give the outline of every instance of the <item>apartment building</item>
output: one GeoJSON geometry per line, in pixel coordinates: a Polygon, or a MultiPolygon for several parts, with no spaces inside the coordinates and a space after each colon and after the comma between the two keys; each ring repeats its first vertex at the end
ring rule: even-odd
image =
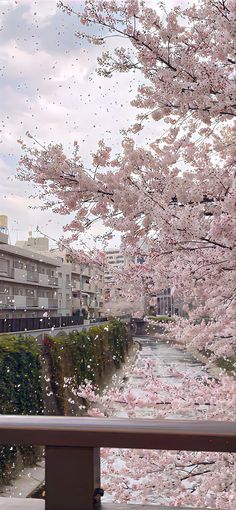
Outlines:
{"type": "Polygon", "coordinates": [[[107,302],[111,298],[117,297],[117,290],[118,290],[114,284],[114,275],[113,271],[123,269],[128,267],[130,262],[134,262],[136,257],[128,257],[123,254],[119,249],[114,249],[106,252],[106,266],[104,274],[105,299],[107,302]]]}
{"type": "Polygon", "coordinates": [[[113,269],[117,269],[117,270],[121,269],[128,268],[131,263],[134,263],[141,264],[144,262],[144,258],[141,256],[136,256],[138,255],[133,256],[129,255],[129,256],[125,255],[121,250],[117,249],[113,249],[106,252],[106,267],[104,275],[104,279],[105,287],[106,287],[111,283],[113,282],[114,278],[112,273],[113,269]]]}
{"type": "Polygon", "coordinates": [[[96,318],[102,316],[103,312],[104,298],[104,270],[94,265],[78,263],[71,255],[65,253],[63,257],[63,261],[67,270],[69,269],[71,277],[71,289],[72,313],[75,315],[81,314],[90,318],[96,318]]]}
{"type": "Polygon", "coordinates": [[[105,282],[105,292],[106,312],[111,314],[134,313],[138,311],[144,314],[166,315],[170,316],[177,315],[183,315],[183,304],[181,300],[173,294],[173,289],[169,288],[164,289],[152,296],[136,296],[135,300],[131,297],[130,301],[122,297],[121,289],[119,289],[114,279],[113,269],[120,270],[128,268],[129,264],[134,263],[141,264],[145,261],[143,257],[135,256],[127,256],[117,249],[106,251],[106,259],[107,261],[104,280],[105,282]]]}
{"type": "Polygon", "coordinates": [[[185,315],[183,309],[183,301],[179,297],[175,295],[173,288],[166,288],[153,295],[152,296],[149,302],[149,312],[148,310],[149,315],[166,316],[175,316],[173,315],[183,316],[185,315]]]}
{"type": "Polygon", "coordinates": [[[5,243],[0,242],[0,318],[25,317],[40,317],[46,312],[53,316],[58,315],[58,270],[59,262],[41,254],[37,254],[5,243]]]}
{"type": "Polygon", "coordinates": [[[30,232],[28,239],[24,241],[17,241],[16,245],[25,248],[34,252],[42,253],[58,261],[59,268],[58,269],[58,311],[60,315],[82,315],[90,318],[102,316],[103,312],[104,276],[104,270],[92,264],[81,264],[76,261],[66,249],[49,249],[49,240],[45,237],[33,237],[30,232]]]}
{"type": "Polygon", "coordinates": [[[106,252],[106,265],[104,277],[104,290],[105,306],[104,308],[105,314],[110,315],[118,316],[129,313],[130,314],[135,314],[137,313],[141,315],[145,313],[146,307],[146,296],[136,296],[135,300],[129,290],[129,282],[126,284],[122,283],[122,290],[116,282],[114,275],[115,271],[122,271],[130,266],[130,264],[137,263],[141,264],[144,260],[136,256],[128,256],[118,249],[114,249],[106,252]]]}

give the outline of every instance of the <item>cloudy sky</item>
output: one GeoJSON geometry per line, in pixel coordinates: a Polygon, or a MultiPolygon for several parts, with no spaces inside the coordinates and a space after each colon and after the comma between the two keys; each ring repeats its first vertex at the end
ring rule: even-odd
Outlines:
{"type": "MultiPolygon", "coordinates": [[[[69,151],[74,140],[78,140],[85,158],[94,150],[97,140],[103,137],[114,146],[118,147],[120,136],[119,129],[128,127],[134,118],[136,112],[128,104],[134,96],[138,80],[137,76],[124,74],[106,80],[98,76],[95,71],[97,55],[101,52],[101,47],[91,46],[84,40],[79,39],[74,35],[78,27],[78,19],[74,16],[68,16],[58,9],[56,0],[0,0],[1,45],[0,49],[1,71],[0,76],[1,98],[0,155],[0,213],[9,215],[10,242],[27,237],[27,231],[36,229],[37,224],[47,235],[58,238],[61,234],[65,219],[48,211],[33,210],[29,207],[36,203],[30,196],[33,190],[28,184],[19,182],[14,178],[20,154],[20,147],[17,141],[20,137],[27,141],[25,134],[27,130],[43,144],[51,142],[62,142],[69,151]]],[[[82,1],[70,0],[75,10],[81,6],[82,1]]],[[[168,0],[168,7],[179,2],[168,0]]],[[[115,44],[114,39],[109,39],[110,46],[115,44]]],[[[153,5],[154,0],[148,0],[147,4],[153,5]]]]}

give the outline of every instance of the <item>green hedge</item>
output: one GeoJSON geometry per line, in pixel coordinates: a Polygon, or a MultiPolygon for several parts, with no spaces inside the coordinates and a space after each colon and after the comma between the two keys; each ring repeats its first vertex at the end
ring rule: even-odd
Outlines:
{"type": "MultiPolygon", "coordinates": [[[[72,378],[76,386],[86,379],[98,382],[109,366],[119,367],[124,358],[128,348],[126,328],[123,322],[114,320],[98,326],[93,326],[86,330],[71,333],[67,335],[63,334],[59,337],[46,337],[42,350],[34,338],[22,336],[16,337],[8,335],[0,335],[0,414],[20,414],[35,415],[44,413],[44,395],[45,387],[42,374],[41,354],[48,358],[51,377],[51,387],[56,400],[59,414],[67,415],[68,409],[69,388],[65,384],[64,378],[72,378]]],[[[25,464],[33,464],[36,460],[39,452],[38,448],[27,446],[18,447],[12,446],[0,446],[0,482],[4,482],[10,478],[16,464],[19,452],[25,464]]]]}
{"type": "Polygon", "coordinates": [[[110,366],[119,367],[124,358],[128,347],[126,329],[124,323],[114,320],[99,326],[91,326],[89,329],[70,333],[67,335],[62,334],[60,337],[46,337],[44,344],[44,352],[49,361],[51,376],[52,390],[56,398],[59,414],[67,415],[68,408],[68,396],[70,391],[69,386],[64,384],[65,377],[74,380],[75,387],[87,379],[98,383],[105,370],[110,366]]]}
{"type": "MultiPolygon", "coordinates": [[[[42,375],[41,375],[40,352],[37,346],[36,342],[33,338],[17,337],[6,335],[0,336],[0,414],[42,414],[43,410],[42,375]]],[[[18,447],[14,446],[0,446],[0,482],[8,478],[15,466],[18,451],[20,452],[23,460],[26,464],[34,463],[38,454],[38,448],[27,446],[18,447]]]]}

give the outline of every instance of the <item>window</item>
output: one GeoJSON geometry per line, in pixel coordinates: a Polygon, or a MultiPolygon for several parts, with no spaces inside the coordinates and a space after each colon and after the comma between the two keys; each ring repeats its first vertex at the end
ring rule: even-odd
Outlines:
{"type": "Polygon", "coordinates": [[[26,296],[30,296],[31,297],[36,295],[36,290],[34,289],[26,289],[26,296]]]}
{"type": "Polygon", "coordinates": [[[9,287],[8,287],[4,285],[0,285],[0,294],[9,294],[9,287]]]}
{"type": "Polygon", "coordinates": [[[13,263],[13,267],[17,269],[26,269],[26,267],[22,260],[14,260],[13,263]]]}
{"type": "Polygon", "coordinates": [[[13,289],[13,293],[14,295],[18,295],[22,296],[25,295],[25,291],[24,291],[23,287],[14,287],[13,289]]]}
{"type": "Polygon", "coordinates": [[[3,274],[8,274],[9,263],[10,262],[6,259],[1,258],[0,261],[0,273],[3,274]]]}

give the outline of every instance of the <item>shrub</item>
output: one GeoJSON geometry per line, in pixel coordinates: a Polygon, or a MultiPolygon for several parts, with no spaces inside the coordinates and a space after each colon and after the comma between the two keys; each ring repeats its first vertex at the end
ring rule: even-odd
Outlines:
{"type": "Polygon", "coordinates": [[[85,330],[72,332],[67,335],[63,334],[58,337],[48,337],[44,343],[44,349],[49,362],[51,374],[52,390],[56,398],[58,410],[63,415],[67,414],[68,406],[68,400],[70,389],[65,383],[66,378],[72,380],[77,387],[87,379],[93,382],[98,382],[107,368],[113,365],[118,368],[124,359],[128,346],[125,324],[120,321],[114,320],[107,323],[96,326],[92,326],[85,330]]]}
{"type": "MultiPolygon", "coordinates": [[[[3,334],[0,338],[0,414],[42,414],[43,408],[42,380],[40,358],[40,351],[34,338],[20,336],[16,337],[3,334]]],[[[20,452],[25,464],[31,464],[36,460],[38,453],[38,449],[31,446],[24,446],[18,447],[12,446],[0,446],[0,482],[7,479],[15,468],[18,451],[20,452]]]]}

